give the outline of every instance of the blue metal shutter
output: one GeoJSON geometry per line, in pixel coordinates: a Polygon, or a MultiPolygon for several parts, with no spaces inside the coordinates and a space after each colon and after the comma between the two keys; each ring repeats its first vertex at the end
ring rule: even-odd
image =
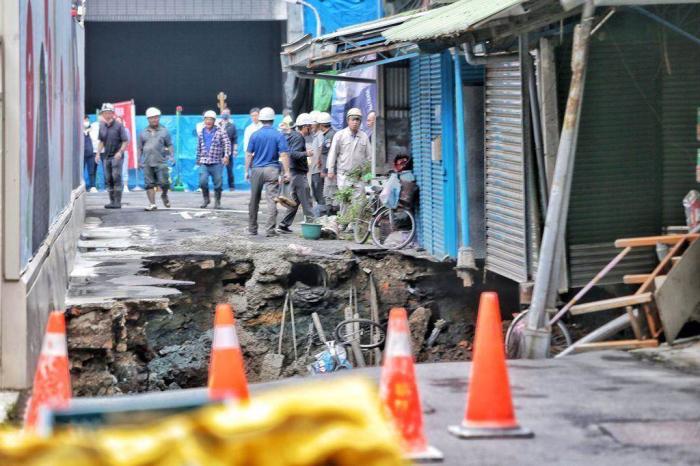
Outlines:
{"type": "Polygon", "coordinates": [[[442,161],[432,161],[432,145],[441,132],[440,113],[441,91],[441,55],[422,55],[411,60],[410,67],[411,140],[411,151],[414,163],[414,171],[420,191],[419,198],[420,199],[416,218],[419,244],[432,255],[443,257],[446,253],[444,231],[443,192],[444,178],[442,161]]]}
{"type": "Polygon", "coordinates": [[[485,126],[485,164],[486,260],[487,269],[518,282],[525,282],[528,278],[528,222],[525,183],[525,172],[523,130],[522,82],[518,56],[495,60],[490,60],[486,67],[485,126]]]}

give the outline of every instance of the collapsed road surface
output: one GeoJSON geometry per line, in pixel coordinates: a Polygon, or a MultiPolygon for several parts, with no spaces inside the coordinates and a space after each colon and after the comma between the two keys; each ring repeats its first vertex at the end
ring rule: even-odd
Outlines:
{"type": "MultiPolygon", "coordinates": [[[[307,374],[307,366],[321,346],[310,330],[311,314],[317,311],[327,334],[342,320],[354,287],[356,291],[360,317],[369,317],[369,274],[377,287],[381,321],[392,306],[404,306],[411,312],[413,341],[418,361],[465,360],[470,356],[476,301],[480,287],[463,288],[450,263],[437,262],[418,252],[388,254],[369,245],[361,246],[342,240],[306,241],[296,234],[270,238],[245,236],[248,193],[225,193],[223,210],[198,210],[199,195],[195,193],[173,193],[173,208],[144,213],[144,193],[125,193],[123,210],[104,210],[105,195],[89,195],[86,221],[68,291],[68,342],[75,397],[200,387],[206,384],[214,305],[224,301],[234,306],[249,380],[254,382],[277,378],[261,368],[264,357],[277,351],[284,299],[289,291],[294,305],[298,360],[294,360],[288,315],[283,343],[284,364],[280,376],[307,374]],[[437,338],[427,343],[432,332],[437,338]]],[[[502,295],[504,314],[515,311],[517,302],[502,295]]]]}

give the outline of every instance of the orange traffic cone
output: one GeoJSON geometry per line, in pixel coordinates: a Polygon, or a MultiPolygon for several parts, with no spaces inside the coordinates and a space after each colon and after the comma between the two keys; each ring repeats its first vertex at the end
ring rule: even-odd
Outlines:
{"type": "Polygon", "coordinates": [[[245,373],[242,353],[235,329],[235,321],[231,306],[227,304],[218,304],[216,310],[214,332],[208,382],[209,398],[215,400],[234,399],[240,401],[247,401],[249,397],[247,382],[245,373]]]}
{"type": "Polygon", "coordinates": [[[467,406],[464,420],[460,426],[450,426],[448,429],[450,433],[463,438],[533,437],[533,432],[519,426],[514,415],[506,364],[498,295],[494,292],[485,292],[481,294],[477,321],[473,359],[468,394],[467,406]]]}
{"type": "Polygon", "coordinates": [[[381,374],[380,393],[383,402],[390,412],[394,420],[394,424],[404,440],[404,448],[407,458],[416,461],[436,461],[444,459],[442,453],[434,447],[429,446],[424,435],[422,409],[416,379],[412,353],[411,351],[407,313],[404,308],[393,308],[390,313],[384,361],[381,374]]]}
{"type": "Polygon", "coordinates": [[[64,313],[60,311],[52,311],[49,316],[46,332],[38,362],[33,385],[32,395],[28,402],[24,422],[25,429],[36,430],[38,427],[40,410],[45,407],[54,408],[66,407],[70,401],[72,395],[66,337],[66,327],[64,313]]]}

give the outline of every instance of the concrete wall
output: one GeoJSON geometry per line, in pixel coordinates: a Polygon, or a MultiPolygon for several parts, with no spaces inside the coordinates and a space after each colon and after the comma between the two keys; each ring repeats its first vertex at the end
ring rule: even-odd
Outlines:
{"type": "Polygon", "coordinates": [[[2,191],[2,279],[0,285],[0,388],[24,388],[30,384],[48,313],[51,309],[62,309],[77,240],[84,216],[84,189],[81,176],[82,158],[83,42],[83,28],[71,16],[71,0],[38,1],[34,0],[1,2],[1,31],[3,42],[3,91],[2,191]]]}

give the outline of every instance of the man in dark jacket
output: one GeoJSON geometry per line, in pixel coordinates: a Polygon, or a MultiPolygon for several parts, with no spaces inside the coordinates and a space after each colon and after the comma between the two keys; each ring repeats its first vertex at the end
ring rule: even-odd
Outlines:
{"type": "Polygon", "coordinates": [[[88,177],[86,181],[86,191],[90,191],[95,187],[95,183],[97,167],[94,148],[90,134],[91,125],[89,119],[85,116],[84,123],[84,169],[87,168],[88,177]]]}
{"type": "Polygon", "coordinates": [[[230,159],[228,165],[225,166],[226,168],[229,191],[234,191],[234,162],[238,153],[237,134],[237,130],[235,125],[231,119],[231,114],[230,109],[226,108],[221,111],[221,118],[219,122],[219,126],[226,131],[229,138],[232,150],[230,159]]]}
{"type": "Polygon", "coordinates": [[[308,158],[313,156],[313,151],[307,146],[305,138],[310,135],[312,120],[308,114],[304,113],[298,116],[295,125],[295,131],[290,132],[287,138],[287,143],[289,150],[291,179],[290,177],[290,183],[292,194],[292,198],[296,205],[288,207],[288,211],[278,227],[278,231],[282,233],[290,233],[293,231],[289,228],[292,223],[298,210],[299,204],[301,204],[305,217],[309,219],[313,219],[312,203],[307,178],[309,169],[308,162],[308,158]]]}

